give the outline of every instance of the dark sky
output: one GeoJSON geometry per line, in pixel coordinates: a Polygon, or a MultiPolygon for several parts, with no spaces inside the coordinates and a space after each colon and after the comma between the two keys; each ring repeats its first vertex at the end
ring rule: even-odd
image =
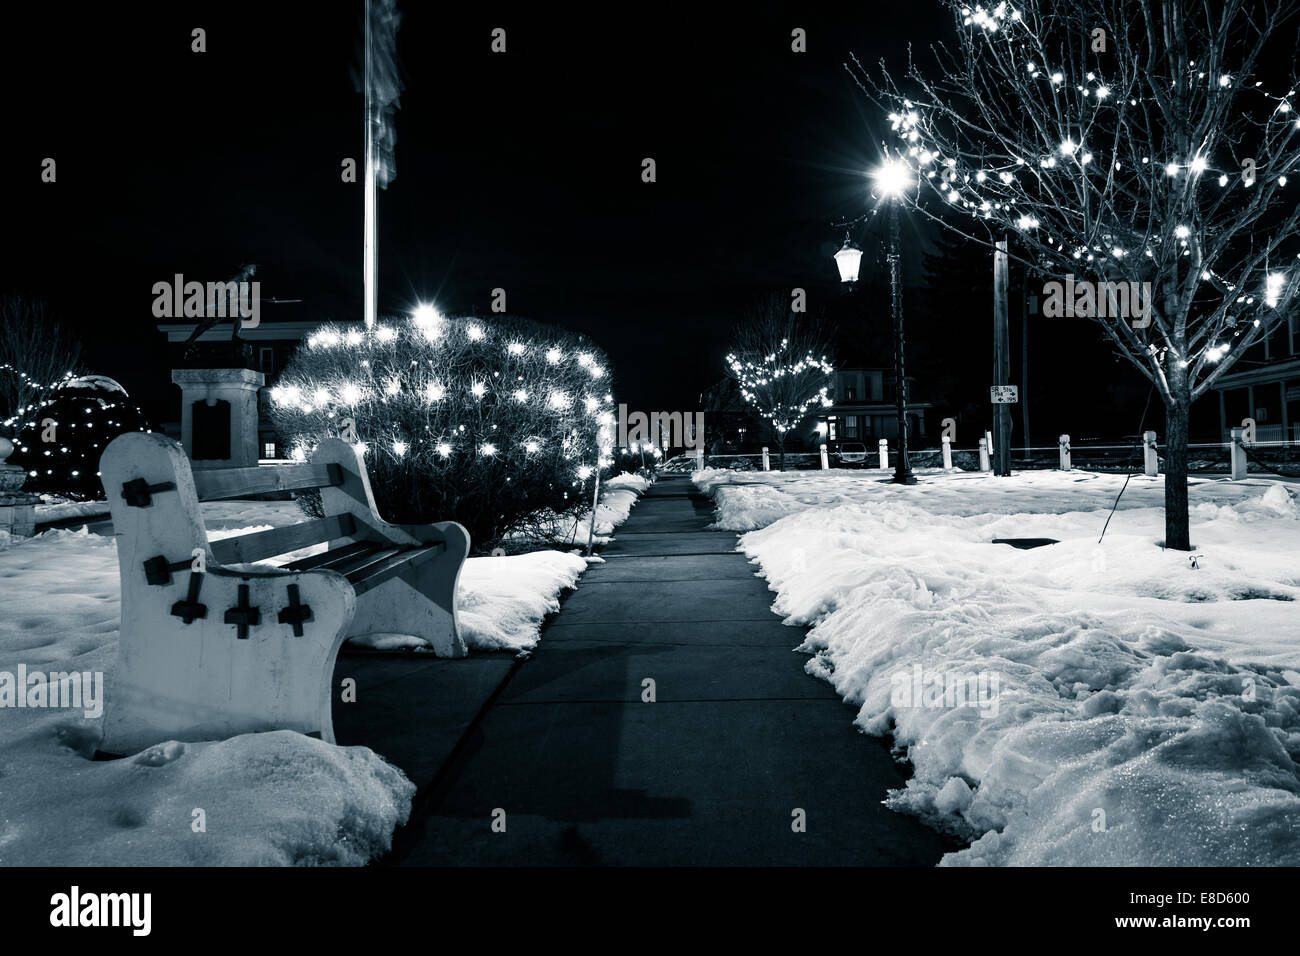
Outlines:
{"type": "MultiPolygon", "coordinates": [[[[766,289],[809,288],[814,308],[840,293],[830,256],[839,243],[829,221],[861,211],[867,198],[863,170],[879,156],[870,109],[840,66],[851,49],[870,62],[885,54],[901,64],[908,38],[923,42],[946,24],[932,1],[897,4],[651,4],[570,13],[555,5],[407,3],[397,44],[406,84],[397,115],[396,180],[380,197],[381,311],[404,312],[423,299],[451,312],[487,311],[492,287],[506,288],[510,312],[587,333],[612,355],[619,398],[641,408],[692,407],[701,388],[720,378],[728,334],[746,306],[766,289]],[[790,52],[792,28],[808,30],[808,54],[790,52]],[[506,28],[508,53],[490,53],[490,30],[506,28]],[[658,183],[640,182],[641,159],[657,159],[658,183]]],[[[301,305],[267,305],[287,317],[320,320],[360,316],[362,191],[340,180],[341,159],[362,156],[362,101],[349,75],[359,37],[362,3],[223,2],[89,5],[41,4],[21,15],[6,10],[3,49],[7,249],[0,270],[0,290],[35,293],[84,337],[91,370],[115,376],[143,402],[172,398],[162,338],[154,329],[151,286],[177,272],[202,280],[228,278],[245,262],[257,262],[264,296],[305,299],[301,305]],[[58,183],[40,183],[40,162],[55,157],[58,183]],[[191,29],[206,28],[208,52],[191,53],[191,29]]]]}

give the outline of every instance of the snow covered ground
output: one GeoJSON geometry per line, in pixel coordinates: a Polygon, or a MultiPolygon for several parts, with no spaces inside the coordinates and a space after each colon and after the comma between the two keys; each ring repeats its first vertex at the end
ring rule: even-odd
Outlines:
{"type": "MultiPolygon", "coordinates": [[[[102,721],[95,708],[57,709],[2,707],[0,711],[0,865],[360,865],[388,850],[393,829],[407,819],[415,788],[403,773],[368,748],[335,746],[291,732],[251,734],[217,742],[163,744],[119,761],[91,762],[102,721]]],[[[111,694],[120,616],[117,556],[115,539],[80,530],[52,530],[25,540],[0,532],[0,674],[37,671],[103,674],[103,687],[111,694]]],[[[558,608],[559,594],[575,585],[587,562],[578,554],[547,550],[505,557],[470,558],[463,569],[458,594],[462,632],[472,650],[509,650],[535,647],[543,617],[558,608]]],[[[233,501],[201,505],[212,539],[302,521],[296,503],[233,501]]],[[[598,516],[598,526],[607,536],[626,516],[644,480],[616,481],[598,516]]],[[[395,634],[373,645],[406,648],[421,643],[395,634]]]]}
{"type": "Polygon", "coordinates": [[[944,857],[946,865],[1298,865],[1300,856],[1300,485],[1267,481],[1191,480],[1192,534],[1196,557],[1163,550],[1162,480],[1132,478],[1100,546],[1097,541],[1124,476],[1034,471],[1005,478],[974,474],[927,474],[911,489],[883,482],[880,472],[747,473],[697,472],[696,482],[715,497],[719,527],[748,532],[739,541],[777,594],[773,609],[791,623],[813,626],[800,650],[813,655],[806,667],[860,709],[855,723],[868,734],[891,735],[916,772],[886,803],[972,841],[971,847],[944,857]],[[1006,537],[1055,538],[1061,543],[1025,551],[989,542],[1006,537]]]}

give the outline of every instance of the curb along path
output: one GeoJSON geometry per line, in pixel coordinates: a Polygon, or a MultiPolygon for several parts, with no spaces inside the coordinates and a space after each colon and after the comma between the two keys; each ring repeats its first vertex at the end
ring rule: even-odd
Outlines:
{"type": "MultiPolygon", "coordinates": [[[[854,715],[828,685],[803,673],[804,656],[790,652],[802,636],[770,612],[773,594],[736,547],[736,535],[707,529],[713,519],[710,501],[686,478],[659,479],[638,504],[551,622],[533,656],[519,663],[486,654],[456,702],[417,697],[420,678],[408,661],[391,661],[391,701],[368,720],[372,746],[422,782],[406,764],[420,762],[421,738],[430,752],[447,753],[450,747],[429,747],[430,735],[463,734],[395,841],[389,865],[751,865],[933,865],[949,845],[921,823],[880,806],[886,791],[904,784],[883,740],[865,737],[850,724],[854,715]],[[474,715],[468,701],[484,700],[491,681],[497,688],[474,715]],[[793,829],[796,809],[806,814],[806,832],[793,829]]],[[[425,667],[454,678],[467,662],[430,662],[425,667]]],[[[339,742],[362,742],[354,725],[339,742]]]]}

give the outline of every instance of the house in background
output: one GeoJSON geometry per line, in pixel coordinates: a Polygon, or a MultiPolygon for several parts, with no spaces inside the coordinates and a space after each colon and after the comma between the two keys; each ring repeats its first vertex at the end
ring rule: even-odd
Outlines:
{"type": "Polygon", "coordinates": [[[1231,370],[1214,384],[1213,389],[1218,394],[1221,441],[1229,441],[1231,428],[1240,426],[1246,417],[1256,421],[1256,441],[1300,441],[1300,321],[1294,312],[1268,336],[1240,358],[1231,370]]]}
{"type": "MultiPolygon", "coordinates": [[[[801,432],[806,432],[805,439],[812,447],[824,440],[831,450],[846,442],[867,444],[868,450],[882,438],[894,444],[897,438],[897,411],[892,369],[874,368],[846,368],[836,370],[830,395],[834,405],[819,410],[815,418],[810,418],[801,432]]],[[[914,379],[908,375],[909,399],[906,410],[908,425],[909,443],[915,448],[921,447],[920,441],[925,435],[925,418],[934,403],[913,401],[914,379]]]]}

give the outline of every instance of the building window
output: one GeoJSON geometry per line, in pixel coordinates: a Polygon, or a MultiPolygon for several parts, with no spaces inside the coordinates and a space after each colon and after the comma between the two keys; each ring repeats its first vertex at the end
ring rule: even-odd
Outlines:
{"type": "Polygon", "coordinates": [[[268,442],[265,442],[263,446],[263,459],[275,459],[277,455],[276,443],[272,441],[268,442]]]}
{"type": "Polygon", "coordinates": [[[845,438],[858,438],[858,416],[854,415],[848,415],[845,419],[845,438]]]}
{"type": "Polygon", "coordinates": [[[274,349],[271,347],[262,347],[260,350],[260,369],[264,374],[269,375],[273,374],[275,370],[274,365],[274,349]]]}
{"type": "Polygon", "coordinates": [[[846,401],[852,401],[856,399],[856,388],[850,385],[845,387],[846,401]]]}

